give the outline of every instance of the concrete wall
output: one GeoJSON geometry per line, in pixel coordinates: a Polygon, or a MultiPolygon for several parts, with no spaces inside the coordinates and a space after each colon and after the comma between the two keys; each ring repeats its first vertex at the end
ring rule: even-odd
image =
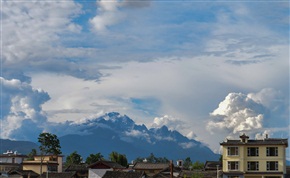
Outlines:
{"type": "Polygon", "coordinates": [[[259,171],[266,172],[267,170],[267,161],[278,161],[278,171],[283,173],[286,174],[286,162],[285,145],[272,145],[270,146],[277,147],[278,147],[278,156],[267,156],[266,153],[266,148],[269,146],[264,145],[254,146],[244,145],[240,145],[239,148],[239,155],[235,156],[228,156],[227,154],[227,150],[228,146],[224,146],[222,151],[223,157],[223,170],[224,172],[228,172],[228,162],[231,161],[238,161],[239,163],[239,170],[237,171],[243,171],[241,172],[247,171],[247,162],[250,161],[258,161],[259,163],[259,171]],[[249,147],[258,147],[259,149],[259,156],[247,156],[247,148],[249,147]]]}

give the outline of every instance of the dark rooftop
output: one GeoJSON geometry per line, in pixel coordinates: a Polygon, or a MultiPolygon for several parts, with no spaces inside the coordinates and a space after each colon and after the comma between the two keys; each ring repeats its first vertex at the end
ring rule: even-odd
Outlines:
{"type": "Polygon", "coordinates": [[[7,173],[10,175],[20,175],[24,177],[27,177],[29,174],[31,178],[37,177],[40,175],[31,170],[25,170],[17,169],[13,169],[15,170],[11,170],[7,173]]]}
{"type": "Polygon", "coordinates": [[[115,162],[110,161],[106,161],[100,160],[102,161],[98,161],[88,166],[88,168],[92,168],[98,165],[104,165],[111,168],[116,169],[124,169],[126,168],[121,165],[115,162]]]}
{"type": "Polygon", "coordinates": [[[284,146],[288,147],[288,139],[269,138],[264,138],[266,139],[253,140],[249,139],[247,142],[243,142],[240,140],[227,140],[219,144],[222,145],[286,145],[284,146]]]}
{"type": "MultiPolygon", "coordinates": [[[[62,172],[60,173],[50,173],[48,174],[48,178],[73,178],[75,174],[74,172],[62,172]]],[[[42,175],[37,178],[46,178],[46,173],[43,173],[42,175]]]]}
{"type": "Polygon", "coordinates": [[[79,171],[88,171],[87,165],[85,164],[72,164],[68,166],[64,169],[64,172],[68,172],[79,171]]]}
{"type": "Polygon", "coordinates": [[[133,167],[132,169],[151,170],[162,170],[169,167],[169,163],[151,163],[137,162],[133,167]]]}
{"type": "Polygon", "coordinates": [[[107,171],[102,178],[140,178],[142,177],[144,173],[142,172],[130,172],[114,171],[107,171]]]}

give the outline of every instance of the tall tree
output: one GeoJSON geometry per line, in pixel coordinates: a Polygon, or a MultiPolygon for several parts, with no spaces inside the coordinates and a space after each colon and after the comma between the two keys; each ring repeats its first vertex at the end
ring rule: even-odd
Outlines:
{"type": "Polygon", "coordinates": [[[149,153],[151,154],[146,158],[147,160],[147,162],[152,163],[156,163],[156,158],[154,154],[153,153],[149,153]]]}
{"type": "Polygon", "coordinates": [[[116,152],[113,151],[109,156],[110,160],[114,162],[116,162],[125,167],[129,166],[128,165],[128,162],[125,154],[120,154],[116,152]]]}
{"type": "Polygon", "coordinates": [[[183,166],[185,169],[189,169],[189,167],[192,163],[192,162],[190,158],[191,157],[187,157],[184,161],[183,166]]]}
{"type": "Polygon", "coordinates": [[[41,133],[38,138],[38,142],[40,143],[39,149],[41,153],[41,159],[40,174],[42,174],[42,168],[43,160],[45,155],[52,154],[54,156],[56,156],[62,153],[60,143],[58,137],[54,134],[43,132],[45,133],[41,133]]]}
{"type": "Polygon", "coordinates": [[[96,153],[98,154],[91,154],[87,157],[85,162],[88,164],[91,164],[101,160],[103,160],[103,155],[100,153],[96,153]]]}
{"type": "Polygon", "coordinates": [[[28,160],[34,160],[34,156],[38,155],[37,154],[37,150],[36,149],[32,149],[30,153],[28,155],[28,160]]]}
{"type": "Polygon", "coordinates": [[[80,164],[82,160],[82,159],[81,155],[76,152],[78,151],[75,151],[72,153],[68,156],[67,156],[66,160],[65,165],[68,166],[72,164],[80,164]]]}

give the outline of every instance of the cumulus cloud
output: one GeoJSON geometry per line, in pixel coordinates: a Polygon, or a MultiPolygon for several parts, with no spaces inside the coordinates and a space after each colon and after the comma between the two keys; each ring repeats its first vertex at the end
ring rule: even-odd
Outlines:
{"type": "Polygon", "coordinates": [[[230,93],[219,105],[217,109],[216,109],[210,114],[214,119],[208,123],[207,127],[210,131],[214,132],[215,129],[220,130],[225,130],[229,133],[237,134],[238,133],[247,131],[251,131],[263,128],[263,121],[264,117],[265,109],[261,104],[257,103],[246,95],[241,93],[230,93]]]}
{"type": "Polygon", "coordinates": [[[97,1],[97,7],[98,14],[89,21],[92,25],[94,30],[98,32],[104,32],[108,29],[107,28],[120,22],[126,18],[126,14],[125,14],[119,9],[122,8],[139,8],[148,6],[150,1],[148,0],[141,0],[137,1],[125,0],[121,1],[115,0],[109,0],[111,1],[105,0],[99,0],[101,1],[97,1]]]}
{"type": "Polygon", "coordinates": [[[277,125],[272,123],[279,123],[281,127],[288,122],[282,118],[285,110],[276,112],[275,119],[272,115],[273,112],[277,111],[277,106],[278,108],[282,105],[285,106],[285,101],[282,96],[282,93],[273,89],[267,88],[268,89],[263,89],[259,92],[246,94],[240,93],[229,93],[226,97],[212,113],[210,113],[211,119],[207,124],[207,129],[212,133],[223,133],[225,136],[232,137],[241,133],[245,132],[250,136],[258,138],[263,137],[267,134],[272,134],[268,131],[277,125]]]}
{"type": "Polygon", "coordinates": [[[2,110],[1,125],[2,123],[1,134],[0,132],[2,138],[22,139],[26,140],[29,138],[33,138],[41,132],[44,126],[47,119],[45,114],[42,110],[41,105],[50,99],[49,95],[44,91],[40,89],[36,89],[31,87],[29,83],[23,82],[17,79],[7,80],[1,77],[2,90],[1,97],[2,101],[0,105],[2,110]]]}

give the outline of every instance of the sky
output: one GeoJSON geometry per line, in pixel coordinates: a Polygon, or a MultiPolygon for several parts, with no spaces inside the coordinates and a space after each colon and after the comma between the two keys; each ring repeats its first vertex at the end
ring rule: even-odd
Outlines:
{"type": "MultiPolygon", "coordinates": [[[[138,124],[145,124],[148,128],[166,126],[181,133],[189,138],[201,141],[210,147],[214,152],[218,153],[222,141],[226,138],[237,138],[243,132],[254,138],[263,138],[267,133],[270,137],[289,138],[289,2],[285,0],[275,1],[236,1],[158,0],[97,0],[2,0],[1,5],[1,99],[1,138],[35,141],[41,131],[57,130],[58,123],[75,122],[94,118],[113,111],[128,116],[138,124]]],[[[67,134],[59,130],[58,136],[67,134]]]]}

